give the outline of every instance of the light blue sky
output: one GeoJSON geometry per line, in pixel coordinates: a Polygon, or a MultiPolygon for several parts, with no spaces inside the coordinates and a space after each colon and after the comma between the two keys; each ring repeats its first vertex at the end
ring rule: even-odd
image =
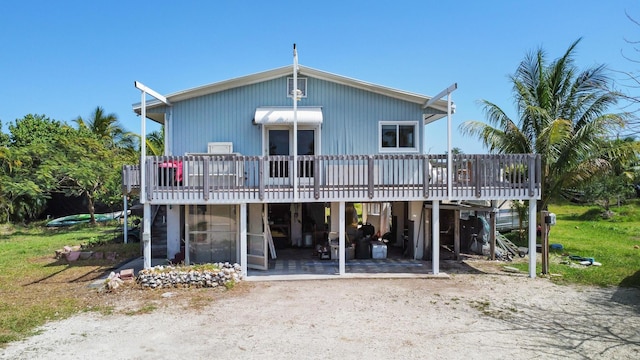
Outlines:
{"type": "MultiPolygon", "coordinates": [[[[164,94],[283,66],[292,63],[292,44],[297,42],[300,64],[333,73],[407,91],[433,96],[456,81],[459,88],[452,94],[458,110],[453,119],[454,127],[453,144],[468,153],[486,152],[476,139],[461,137],[456,128],[465,120],[485,120],[476,100],[488,99],[513,114],[512,92],[507,78],[527,53],[543,47],[551,59],[560,56],[575,39],[584,38],[578,48],[578,64],[583,67],[604,63],[617,70],[632,71],[640,66],[624,59],[621,51],[640,57],[624,39],[640,40],[640,28],[626,18],[625,11],[640,20],[640,2],[636,0],[604,1],[585,0],[577,1],[544,0],[532,1],[288,1],[37,1],[23,0],[4,3],[0,15],[0,119],[6,132],[8,123],[32,113],[71,123],[78,116],[88,117],[96,105],[116,114],[126,128],[139,133],[140,122],[130,105],[140,100],[140,93],[133,85],[136,80],[164,94]]],[[[428,153],[443,153],[446,149],[444,120],[428,127],[428,153]]]]}

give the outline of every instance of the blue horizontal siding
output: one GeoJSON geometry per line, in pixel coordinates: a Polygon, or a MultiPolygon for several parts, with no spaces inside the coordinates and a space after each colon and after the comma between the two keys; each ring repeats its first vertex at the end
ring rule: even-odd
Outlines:
{"type": "MultiPolygon", "coordinates": [[[[227,90],[179,102],[173,103],[173,155],[179,155],[189,152],[207,152],[207,142],[234,142],[234,151],[246,155],[261,155],[261,125],[253,125],[253,118],[257,107],[292,106],[291,99],[286,96],[287,76],[280,78],[227,90]]],[[[423,112],[421,105],[318,79],[307,78],[307,97],[300,100],[297,106],[321,106],[323,111],[322,138],[322,154],[373,154],[378,152],[378,121],[421,121],[423,112]]],[[[423,126],[419,126],[420,132],[419,139],[423,138],[423,126]]]]}

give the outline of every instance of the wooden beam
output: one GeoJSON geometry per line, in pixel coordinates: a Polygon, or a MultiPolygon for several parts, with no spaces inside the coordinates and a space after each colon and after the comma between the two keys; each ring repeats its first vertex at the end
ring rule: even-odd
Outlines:
{"type": "Polygon", "coordinates": [[[455,216],[454,223],[454,252],[456,260],[459,260],[460,254],[460,210],[455,210],[454,213],[454,218],[455,216]]]}
{"type": "Polygon", "coordinates": [[[137,81],[134,81],[134,86],[138,89],[148,94],[167,105],[167,106],[171,106],[171,104],[166,98],[150,88],[141,83],[137,81]]]}
{"type": "Polygon", "coordinates": [[[550,224],[548,223],[547,218],[549,215],[549,211],[541,211],[541,258],[542,256],[541,263],[541,274],[549,274],[549,243],[548,238],[549,228],[550,224]]]}
{"type": "Polygon", "coordinates": [[[435,96],[430,99],[424,104],[423,108],[427,108],[437,101],[446,96],[457,89],[457,83],[454,83],[447,88],[442,91],[435,96]]]}
{"type": "Polygon", "coordinates": [[[496,240],[496,212],[492,211],[490,213],[490,254],[491,260],[495,260],[496,240]]]}

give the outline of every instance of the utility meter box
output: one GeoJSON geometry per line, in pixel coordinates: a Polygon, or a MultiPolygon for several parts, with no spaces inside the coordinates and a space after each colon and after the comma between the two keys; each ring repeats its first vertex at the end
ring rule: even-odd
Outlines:
{"type": "Polygon", "coordinates": [[[545,223],[551,226],[556,225],[556,214],[554,213],[549,213],[545,218],[545,223]]]}

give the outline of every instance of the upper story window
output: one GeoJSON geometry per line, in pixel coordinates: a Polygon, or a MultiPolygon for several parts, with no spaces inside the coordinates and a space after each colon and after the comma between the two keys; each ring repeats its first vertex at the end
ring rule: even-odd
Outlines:
{"type": "MultiPolygon", "coordinates": [[[[307,78],[297,78],[297,88],[302,98],[306,98],[307,96],[307,78]]],[[[287,77],[287,97],[292,97],[293,87],[293,77],[289,77],[288,79],[287,77]]]]}
{"type": "Polygon", "coordinates": [[[379,124],[379,152],[418,152],[418,121],[381,121],[379,124]]]}

